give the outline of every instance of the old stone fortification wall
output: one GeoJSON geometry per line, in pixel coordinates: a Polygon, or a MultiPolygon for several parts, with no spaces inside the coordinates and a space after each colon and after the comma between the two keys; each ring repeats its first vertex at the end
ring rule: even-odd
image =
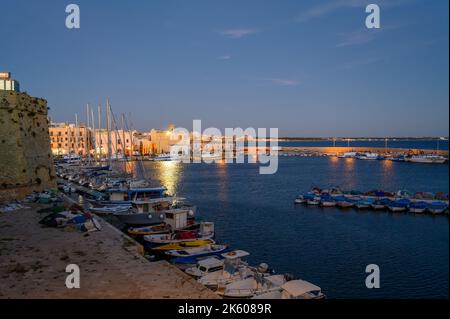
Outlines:
{"type": "Polygon", "coordinates": [[[56,178],[52,158],[48,131],[47,108],[46,100],[32,97],[24,93],[0,90],[0,202],[8,200],[22,198],[34,190],[38,191],[56,186],[56,178]]]}

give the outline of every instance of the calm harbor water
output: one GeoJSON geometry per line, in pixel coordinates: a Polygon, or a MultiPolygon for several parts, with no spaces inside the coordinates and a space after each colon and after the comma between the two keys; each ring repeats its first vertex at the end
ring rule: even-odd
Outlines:
{"type": "MultiPolygon", "coordinates": [[[[448,150],[448,140],[389,140],[387,144],[389,148],[422,149],[437,150],[448,150]]],[[[333,141],[283,141],[279,142],[279,146],[292,147],[329,147],[333,146],[333,141]]],[[[342,147],[346,147],[350,145],[350,147],[385,147],[385,143],[384,140],[377,140],[375,141],[351,141],[348,145],[347,141],[336,141],[335,146],[342,147]]]]}
{"type": "Polygon", "coordinates": [[[170,192],[186,198],[198,206],[200,219],[214,221],[216,225],[216,237],[218,241],[251,252],[249,261],[254,264],[266,262],[280,273],[288,272],[319,285],[330,298],[448,298],[449,268],[449,222],[446,216],[421,216],[371,212],[344,211],[334,208],[314,208],[294,205],[293,200],[300,193],[308,190],[313,186],[325,187],[338,185],[345,189],[369,190],[373,189],[448,192],[449,173],[447,165],[430,165],[384,161],[361,161],[353,159],[288,157],[279,159],[279,169],[275,175],[258,175],[258,164],[187,164],[172,162],[144,162],[148,176],[157,184],[166,186],[170,192]],[[381,273],[381,289],[370,289],[365,288],[365,266],[374,263],[380,266],[381,273]]]}

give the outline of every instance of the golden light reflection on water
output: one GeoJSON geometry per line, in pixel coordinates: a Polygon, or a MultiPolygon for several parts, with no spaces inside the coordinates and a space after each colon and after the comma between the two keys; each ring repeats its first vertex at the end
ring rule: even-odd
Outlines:
{"type": "Polygon", "coordinates": [[[132,161],[126,161],[128,162],[124,162],[124,168],[125,173],[133,175],[135,175],[136,171],[136,162],[132,161]]]}
{"type": "Polygon", "coordinates": [[[220,161],[216,163],[218,168],[217,170],[220,181],[219,182],[219,191],[218,198],[220,202],[226,202],[228,198],[227,195],[228,176],[227,171],[227,163],[223,160],[220,161]]]}
{"type": "Polygon", "coordinates": [[[356,159],[352,158],[345,158],[344,161],[344,169],[345,173],[344,175],[345,183],[344,183],[346,187],[351,188],[355,187],[356,181],[356,175],[354,170],[355,166],[355,163],[356,159]]]}
{"type": "Polygon", "coordinates": [[[177,193],[178,189],[178,184],[180,179],[180,175],[182,171],[182,167],[183,163],[175,161],[162,161],[157,163],[155,167],[156,176],[161,182],[162,186],[166,187],[169,194],[173,195],[177,193]]]}
{"type": "Polygon", "coordinates": [[[381,172],[382,184],[384,185],[388,185],[390,182],[392,178],[393,170],[393,162],[389,160],[382,160],[381,163],[381,172]]]}

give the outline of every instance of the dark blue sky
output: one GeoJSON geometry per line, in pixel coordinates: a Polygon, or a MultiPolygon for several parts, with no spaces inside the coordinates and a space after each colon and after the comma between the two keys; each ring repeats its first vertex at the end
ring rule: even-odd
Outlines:
{"type": "Polygon", "coordinates": [[[0,0],[2,40],[0,50],[0,70],[10,70],[26,92],[48,99],[52,119],[59,121],[74,120],[74,112],[84,119],[85,103],[104,105],[107,95],[115,113],[131,112],[134,125],[138,129],[164,128],[168,122],[191,129],[193,119],[203,119],[203,126],[228,127],[278,127],[282,136],[414,136],[433,135],[448,136],[449,127],[448,0],[380,0],[376,1],[346,0],[326,1],[274,0],[204,1],[200,0],[106,1],[71,1],[81,7],[81,30],[70,30],[65,27],[65,7],[70,1],[46,1],[0,0]],[[365,4],[376,3],[381,6],[381,30],[365,29],[365,4]]]}

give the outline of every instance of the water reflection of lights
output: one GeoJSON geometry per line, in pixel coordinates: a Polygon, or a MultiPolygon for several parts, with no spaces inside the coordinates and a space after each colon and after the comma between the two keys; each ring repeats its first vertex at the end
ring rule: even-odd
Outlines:
{"type": "Polygon", "coordinates": [[[133,175],[136,173],[136,162],[134,161],[126,161],[128,162],[124,162],[124,169],[125,173],[133,175]]]}
{"type": "Polygon", "coordinates": [[[328,158],[330,159],[330,163],[334,165],[332,166],[337,166],[335,165],[339,162],[339,158],[336,156],[329,156],[328,158]]]}
{"type": "Polygon", "coordinates": [[[178,184],[180,176],[182,169],[182,163],[175,161],[162,161],[158,162],[155,168],[156,170],[157,177],[161,182],[164,187],[166,187],[169,194],[176,194],[178,188],[178,184]]]}
{"type": "Polygon", "coordinates": [[[227,200],[227,191],[228,179],[227,166],[225,160],[221,160],[221,161],[216,162],[218,168],[217,172],[219,179],[219,189],[218,198],[221,203],[225,203],[227,200]]]}
{"type": "Polygon", "coordinates": [[[394,173],[393,170],[392,165],[393,167],[393,162],[389,160],[382,160],[381,163],[381,168],[383,184],[387,185],[391,180],[392,174],[394,173]]]}

